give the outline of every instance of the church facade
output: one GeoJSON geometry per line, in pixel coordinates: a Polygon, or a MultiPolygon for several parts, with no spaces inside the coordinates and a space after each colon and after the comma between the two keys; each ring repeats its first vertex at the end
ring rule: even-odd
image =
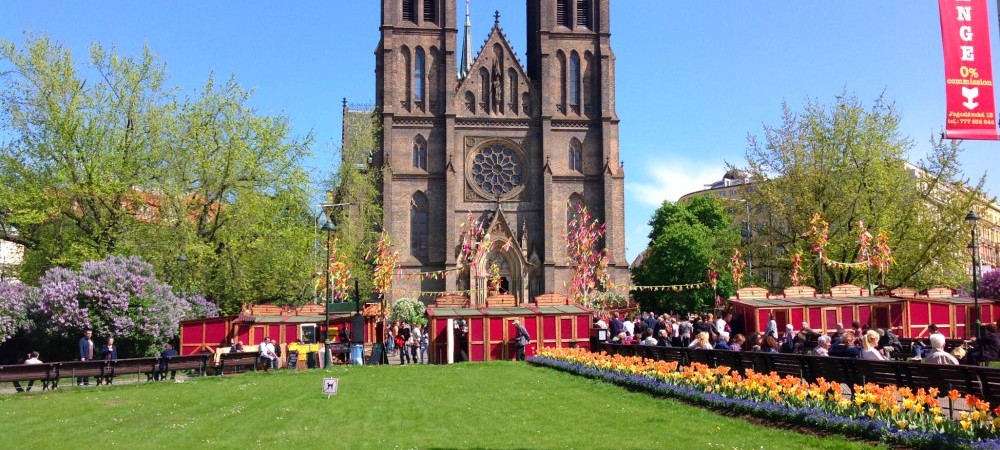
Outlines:
{"type": "Polygon", "coordinates": [[[373,155],[373,164],[382,172],[383,226],[392,238],[404,277],[394,282],[394,298],[419,296],[418,292],[467,291],[474,304],[482,304],[499,272],[503,290],[523,304],[546,292],[566,293],[573,273],[565,242],[567,223],[578,205],[584,205],[606,228],[604,243],[610,254],[609,276],[618,284],[629,282],[624,245],[624,173],[618,154],[618,120],[615,110],[614,56],[610,46],[609,0],[526,0],[527,56],[523,65],[504,34],[498,13],[484,43],[474,53],[466,4],[464,32],[460,40],[456,0],[381,0],[381,38],[376,50],[376,106],[381,122],[382,151],[373,155]],[[477,261],[463,261],[463,235],[471,217],[485,228],[477,261]],[[444,276],[420,277],[416,274],[436,271],[444,276]]]}

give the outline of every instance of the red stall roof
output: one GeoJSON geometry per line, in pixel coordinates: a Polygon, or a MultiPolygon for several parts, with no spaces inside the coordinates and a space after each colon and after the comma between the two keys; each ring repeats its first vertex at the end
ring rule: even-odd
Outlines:
{"type": "Polygon", "coordinates": [[[860,304],[901,303],[901,299],[889,297],[838,297],[834,298],[828,297],[803,297],[801,298],[759,298],[737,299],[729,299],[733,303],[737,303],[758,308],[790,307],[829,306],[860,304]]]}
{"type": "Polygon", "coordinates": [[[525,307],[506,307],[472,308],[427,307],[427,314],[431,317],[461,317],[484,316],[513,316],[536,315],[556,315],[579,314],[592,314],[591,310],[579,305],[559,305],[555,306],[525,307]]]}

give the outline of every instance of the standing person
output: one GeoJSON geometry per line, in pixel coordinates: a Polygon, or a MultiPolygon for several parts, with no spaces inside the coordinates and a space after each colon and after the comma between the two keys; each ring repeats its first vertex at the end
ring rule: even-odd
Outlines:
{"type": "Polygon", "coordinates": [[[420,364],[425,364],[425,356],[427,352],[429,345],[429,336],[427,332],[425,328],[421,334],[419,345],[420,364]]]}
{"type": "Polygon", "coordinates": [[[610,336],[618,336],[624,329],[624,325],[622,321],[618,312],[614,312],[613,316],[609,325],[609,332],[610,336]]]}
{"type": "Polygon", "coordinates": [[[280,362],[282,354],[281,343],[276,340],[272,340],[272,344],[274,352],[275,357],[274,362],[274,369],[280,369],[280,362]]]}
{"type": "Polygon", "coordinates": [[[454,348],[455,354],[454,358],[455,362],[463,362],[468,361],[468,336],[469,330],[467,326],[463,323],[455,334],[455,344],[454,348]]]}
{"type": "Polygon", "coordinates": [[[778,330],[776,321],[774,317],[773,313],[769,314],[769,319],[765,333],[765,334],[774,338],[778,340],[778,330]]]}
{"type": "Polygon", "coordinates": [[[396,336],[396,331],[395,322],[386,326],[386,334],[385,338],[386,346],[386,352],[390,355],[394,355],[396,348],[395,344],[396,336]]]}
{"type": "Polygon", "coordinates": [[[423,333],[418,324],[414,324],[411,330],[411,334],[408,343],[410,353],[411,357],[410,361],[412,364],[416,364],[421,337],[423,333]]]}
{"type": "MultiPolygon", "coordinates": [[[[110,362],[118,359],[117,347],[114,343],[114,338],[108,338],[106,343],[101,349],[101,359],[105,361],[110,363],[110,362]]],[[[105,376],[104,379],[104,383],[109,385],[112,384],[112,376],[105,376]]]]}
{"type": "Polygon", "coordinates": [[[516,330],[515,338],[514,338],[517,350],[516,356],[518,361],[525,361],[525,348],[530,341],[530,336],[527,330],[519,323],[518,319],[514,319],[512,323],[516,330]]]}
{"type": "MultiPolygon", "coordinates": [[[[84,336],[78,342],[79,357],[81,361],[86,361],[93,360],[95,355],[95,347],[92,338],[92,330],[85,330],[84,336]]],[[[89,377],[77,377],[77,386],[89,386],[90,382],[89,377]]]]}
{"type": "MultiPolygon", "coordinates": [[[[404,346],[408,345],[411,334],[411,330],[408,324],[404,322],[400,328],[397,337],[397,342],[402,341],[399,349],[400,359],[400,365],[405,365],[409,357],[408,348],[404,346]]],[[[410,359],[410,363],[412,363],[413,359],[410,359]]]]}

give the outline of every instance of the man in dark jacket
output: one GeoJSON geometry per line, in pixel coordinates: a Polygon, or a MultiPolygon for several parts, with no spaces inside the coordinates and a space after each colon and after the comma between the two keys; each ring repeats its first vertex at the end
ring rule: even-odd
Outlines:
{"type": "MultiPolygon", "coordinates": [[[[95,346],[92,339],[92,330],[86,330],[84,336],[78,342],[78,348],[80,361],[84,361],[93,360],[95,356],[95,346]]],[[[89,377],[77,377],[77,385],[80,386],[84,385],[89,386],[90,382],[89,377]]]]}
{"type": "Polygon", "coordinates": [[[618,336],[624,329],[624,324],[620,317],[619,313],[615,312],[611,321],[609,325],[609,334],[611,337],[618,336]]]}
{"type": "MultiPolygon", "coordinates": [[[[169,359],[180,354],[169,343],[165,345],[164,350],[160,352],[160,357],[158,365],[158,370],[154,374],[154,380],[158,381],[166,379],[166,372],[169,365],[169,359]]],[[[176,374],[176,370],[171,371],[170,379],[175,379],[176,374]]]]}

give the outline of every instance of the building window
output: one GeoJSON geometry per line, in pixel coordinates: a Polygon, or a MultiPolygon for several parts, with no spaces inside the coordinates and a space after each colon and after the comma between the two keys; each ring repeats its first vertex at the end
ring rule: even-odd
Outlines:
{"type": "Polygon", "coordinates": [[[569,162],[569,169],[573,171],[582,172],[583,171],[582,156],[582,145],[575,137],[570,143],[568,152],[569,162]]]}
{"type": "Polygon", "coordinates": [[[481,94],[480,97],[480,108],[487,113],[490,111],[490,106],[489,102],[490,96],[490,85],[491,79],[489,71],[485,68],[481,66],[480,71],[481,94]]]}
{"type": "MultiPolygon", "coordinates": [[[[583,206],[583,198],[579,193],[575,193],[570,196],[567,206],[566,221],[566,233],[568,234],[573,226],[576,219],[579,215],[580,211],[583,206]]],[[[571,254],[569,248],[567,245],[567,254],[571,254]]]]}
{"type": "Polygon", "coordinates": [[[427,142],[423,137],[418,135],[415,139],[413,145],[413,167],[418,169],[427,170],[427,142]]]}
{"type": "Polygon", "coordinates": [[[580,103],[580,57],[575,51],[571,53],[569,68],[569,78],[568,82],[569,86],[569,98],[570,106],[574,107],[578,110],[580,103]]]}
{"type": "Polygon", "coordinates": [[[410,237],[411,255],[419,259],[426,258],[428,253],[428,241],[427,243],[429,225],[428,220],[428,213],[429,203],[427,197],[424,193],[418,191],[413,196],[411,201],[410,222],[410,237]]]}
{"type": "Polygon", "coordinates": [[[413,83],[414,89],[414,100],[420,104],[424,101],[425,87],[425,54],[422,48],[417,47],[414,59],[413,83]]]}
{"type": "Polygon", "coordinates": [[[402,0],[402,15],[404,20],[412,22],[416,22],[416,0],[402,0]]]}
{"type": "Polygon", "coordinates": [[[436,2],[438,0],[424,0],[423,5],[423,20],[426,22],[437,23],[436,2]]]}
{"type": "Polygon", "coordinates": [[[411,59],[409,49],[404,46],[401,49],[402,62],[403,70],[405,74],[404,79],[404,86],[403,98],[401,101],[401,106],[408,111],[410,110],[412,91],[412,75],[411,59]]]}
{"type": "Polygon", "coordinates": [[[568,28],[572,26],[572,23],[570,13],[569,0],[557,0],[556,5],[556,13],[557,25],[563,26],[568,28]]]}
{"type": "Polygon", "coordinates": [[[577,0],[576,5],[576,24],[583,27],[590,28],[590,0],[577,0]]]}
{"type": "Polygon", "coordinates": [[[559,102],[556,108],[561,112],[566,113],[567,89],[567,61],[564,53],[561,50],[557,52],[557,58],[559,66],[559,102]]]}

